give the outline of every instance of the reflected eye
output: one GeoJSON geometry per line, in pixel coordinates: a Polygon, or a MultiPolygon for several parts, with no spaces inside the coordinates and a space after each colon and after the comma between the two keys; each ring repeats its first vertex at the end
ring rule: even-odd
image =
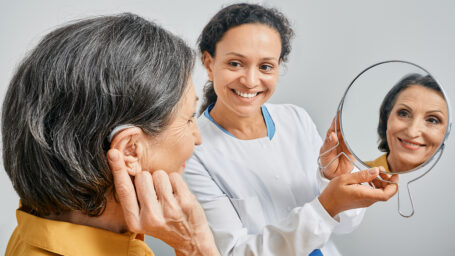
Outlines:
{"type": "Polygon", "coordinates": [[[404,109],[401,109],[397,111],[397,115],[401,117],[407,117],[409,116],[409,112],[408,111],[404,109]]]}
{"type": "Polygon", "coordinates": [[[431,116],[427,118],[426,121],[432,124],[437,124],[441,123],[441,120],[438,118],[434,116],[431,116]]]}

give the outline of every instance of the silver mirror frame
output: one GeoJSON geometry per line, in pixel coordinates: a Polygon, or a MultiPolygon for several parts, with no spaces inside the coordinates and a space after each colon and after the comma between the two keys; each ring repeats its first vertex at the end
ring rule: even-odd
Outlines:
{"type": "MultiPolygon", "coordinates": [[[[345,91],[342,98],[339,103],[335,117],[335,122],[339,122],[340,126],[340,131],[344,139],[345,138],[342,121],[343,109],[344,102],[349,91],[357,79],[369,70],[377,66],[389,63],[402,63],[411,65],[418,68],[431,75],[439,86],[444,97],[445,98],[448,110],[448,123],[443,140],[440,145],[431,158],[422,164],[410,170],[399,172],[384,172],[388,174],[398,174],[400,175],[398,187],[398,211],[401,216],[406,217],[410,217],[414,215],[414,205],[412,201],[412,196],[409,189],[409,184],[419,179],[425,175],[434,167],[441,157],[445,147],[445,143],[451,131],[452,123],[450,101],[447,94],[444,89],[434,76],[424,68],[412,62],[400,60],[389,60],[385,61],[379,62],[368,67],[358,74],[351,82],[345,91]],[[402,174],[408,174],[405,176],[402,174]],[[339,120],[338,117],[338,112],[339,114],[339,120]]],[[[346,157],[357,169],[364,169],[369,167],[353,152],[348,141],[344,140],[347,147],[356,160],[354,163],[344,152],[340,153],[325,166],[321,166],[320,157],[326,154],[339,146],[339,142],[333,147],[319,155],[318,160],[319,169],[321,172],[330,165],[333,161],[339,157],[346,157]]],[[[335,125],[335,133],[337,133],[337,125],[335,125]]]]}
{"type": "MultiPolygon", "coordinates": [[[[341,100],[338,106],[337,110],[340,114],[340,131],[345,138],[342,124],[343,106],[345,99],[350,89],[358,78],[362,76],[366,72],[371,69],[377,66],[388,63],[402,63],[411,65],[418,68],[431,75],[432,77],[440,87],[447,104],[448,110],[448,123],[443,140],[433,155],[424,163],[410,170],[398,172],[393,173],[392,171],[387,174],[402,174],[415,171],[416,170],[424,167],[430,163],[435,157],[439,151],[443,151],[445,142],[450,134],[452,122],[451,121],[451,110],[449,98],[448,98],[446,93],[443,88],[435,77],[429,72],[424,68],[414,63],[408,61],[398,60],[387,60],[389,61],[384,61],[374,64],[370,66],[365,69],[354,78],[345,91],[341,100]]],[[[363,163],[361,164],[366,167],[368,166],[360,159],[357,156],[352,150],[349,142],[345,141],[346,145],[355,158],[358,162],[363,163]]]]}

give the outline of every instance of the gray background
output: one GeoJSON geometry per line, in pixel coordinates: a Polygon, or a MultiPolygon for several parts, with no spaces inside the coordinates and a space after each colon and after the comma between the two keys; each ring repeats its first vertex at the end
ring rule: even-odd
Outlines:
{"type": "MultiPolygon", "coordinates": [[[[455,0],[387,0],[377,1],[347,0],[341,1],[313,0],[295,1],[263,1],[265,5],[280,8],[293,23],[296,34],[289,63],[282,70],[277,90],[271,101],[275,103],[292,103],[304,107],[312,116],[323,136],[333,117],[344,90],[357,73],[373,63],[389,59],[402,59],[418,63],[430,71],[441,82],[451,99],[455,101],[455,0]]],[[[232,1],[195,0],[191,1],[97,1],[89,0],[67,1],[0,1],[0,94],[2,98],[15,68],[26,52],[36,45],[40,38],[63,22],[92,15],[116,13],[129,11],[156,21],[194,45],[197,37],[206,22],[218,9],[232,1]]],[[[379,203],[370,207],[361,226],[351,234],[334,237],[341,252],[346,255],[453,255],[455,250],[455,225],[452,219],[454,208],[452,185],[455,173],[449,159],[455,155],[454,138],[447,142],[447,149],[440,162],[432,172],[411,187],[415,199],[416,215],[408,219],[400,217],[396,210],[396,197],[386,203],[379,203]]],[[[18,199],[5,172],[0,170],[0,192],[1,196],[0,223],[0,253],[4,252],[9,237],[16,224],[15,211],[18,205],[18,199]]],[[[156,255],[174,255],[164,244],[148,239],[156,255]]],[[[206,76],[200,65],[195,68],[194,81],[199,93],[206,76]]],[[[369,117],[361,116],[359,122],[369,117]]]]}

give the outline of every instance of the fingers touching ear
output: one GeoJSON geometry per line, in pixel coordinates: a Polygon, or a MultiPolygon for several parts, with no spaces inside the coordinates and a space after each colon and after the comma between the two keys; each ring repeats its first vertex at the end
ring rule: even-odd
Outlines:
{"type": "Polygon", "coordinates": [[[134,176],[140,172],[141,172],[141,166],[140,161],[143,151],[144,144],[143,146],[144,141],[140,139],[143,135],[143,131],[137,127],[131,127],[120,131],[116,134],[112,140],[110,149],[115,149],[119,151],[123,158],[124,164],[128,172],[128,174],[134,176]]]}

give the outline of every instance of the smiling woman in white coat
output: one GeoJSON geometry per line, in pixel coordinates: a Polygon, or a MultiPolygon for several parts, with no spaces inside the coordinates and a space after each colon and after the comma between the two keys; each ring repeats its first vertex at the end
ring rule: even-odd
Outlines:
{"type": "MultiPolygon", "coordinates": [[[[357,184],[372,181],[378,174],[377,168],[350,174],[353,167],[346,158],[335,161],[321,172],[318,171],[317,159],[320,151],[325,151],[337,144],[339,136],[334,131],[334,125],[329,129],[324,145],[311,118],[304,109],[293,105],[275,105],[266,103],[275,91],[278,79],[280,64],[286,60],[291,48],[290,43],[293,32],[286,17],[278,11],[253,4],[234,4],[219,11],[205,27],[198,41],[203,64],[207,71],[209,80],[204,90],[203,113],[198,119],[203,144],[196,147],[194,154],[186,164],[184,178],[204,209],[219,250],[224,255],[339,255],[338,251],[329,238],[333,232],[349,232],[361,222],[364,210],[355,208],[367,207],[377,201],[385,201],[396,193],[396,185],[389,185],[376,189],[357,184]]],[[[339,147],[321,159],[322,166],[327,165],[344,147],[339,147]]]]}

